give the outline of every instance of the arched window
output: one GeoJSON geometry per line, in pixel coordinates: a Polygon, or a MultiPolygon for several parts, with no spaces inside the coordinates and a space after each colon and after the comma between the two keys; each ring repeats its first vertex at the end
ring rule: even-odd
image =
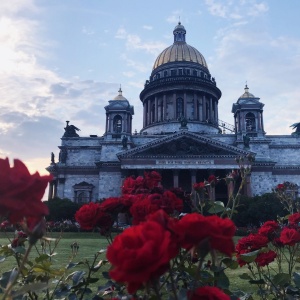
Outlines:
{"type": "Polygon", "coordinates": [[[255,115],[252,113],[250,112],[246,114],[245,119],[246,127],[246,131],[256,131],[255,119],[255,115]]]}
{"type": "Polygon", "coordinates": [[[121,133],[122,131],[122,117],[120,115],[116,115],[113,120],[113,131],[116,133],[121,133]]]}
{"type": "Polygon", "coordinates": [[[176,117],[179,118],[183,116],[184,116],[184,102],[182,98],[178,98],[176,102],[176,110],[177,114],[176,117]]]}
{"type": "Polygon", "coordinates": [[[74,192],[74,201],[77,203],[87,203],[92,201],[93,191],[94,185],[88,183],[84,181],[82,182],[73,186],[74,192]]]}

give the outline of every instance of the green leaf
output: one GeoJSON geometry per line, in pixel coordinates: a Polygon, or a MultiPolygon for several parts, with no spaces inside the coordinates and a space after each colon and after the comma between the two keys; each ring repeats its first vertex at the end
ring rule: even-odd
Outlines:
{"type": "Polygon", "coordinates": [[[275,275],[272,279],[273,284],[276,285],[283,286],[290,282],[291,278],[290,278],[289,274],[285,273],[279,273],[275,275]]]}
{"type": "Polygon", "coordinates": [[[45,261],[43,260],[48,260],[49,259],[49,255],[47,254],[41,254],[39,257],[35,258],[35,262],[38,263],[45,261]]]}
{"type": "Polygon", "coordinates": [[[5,256],[0,256],[0,263],[4,262],[6,258],[5,256]]]}
{"type": "Polygon", "coordinates": [[[178,294],[178,300],[185,300],[189,299],[187,297],[187,290],[183,288],[181,288],[178,294]]]}
{"type": "Polygon", "coordinates": [[[293,280],[295,284],[299,289],[300,287],[300,273],[294,272],[293,275],[293,280]]]}
{"type": "Polygon", "coordinates": [[[7,285],[10,279],[12,272],[14,272],[14,270],[9,270],[11,271],[4,272],[0,278],[0,283],[1,287],[6,288],[7,285]]]}
{"type": "Polygon", "coordinates": [[[260,251],[261,250],[257,250],[255,251],[244,254],[243,254],[238,257],[244,261],[244,262],[249,263],[253,262],[256,258],[258,254],[260,251]]]}
{"type": "Polygon", "coordinates": [[[225,271],[220,271],[222,272],[218,272],[217,276],[215,276],[215,279],[217,286],[218,287],[222,289],[229,289],[229,287],[230,283],[228,278],[224,272],[225,271]]]}
{"type": "Polygon", "coordinates": [[[233,269],[237,269],[238,267],[239,266],[237,261],[233,260],[230,258],[225,258],[220,261],[223,262],[228,268],[233,269]]]}
{"type": "Polygon", "coordinates": [[[252,284],[265,284],[265,281],[263,279],[259,279],[257,280],[249,280],[249,283],[252,284]]]}
{"type": "Polygon", "coordinates": [[[208,213],[213,214],[215,214],[220,213],[224,211],[224,204],[222,205],[217,204],[213,203],[210,208],[209,207],[208,213]]]}
{"type": "Polygon", "coordinates": [[[20,289],[14,293],[14,297],[21,295],[25,295],[23,294],[32,291],[34,292],[46,289],[47,287],[48,289],[48,284],[46,283],[40,282],[36,282],[31,284],[25,285],[20,289]]]}
{"type": "Polygon", "coordinates": [[[98,293],[101,293],[107,290],[108,289],[110,289],[113,285],[114,287],[114,283],[110,280],[103,286],[98,286],[98,293]]]}
{"type": "Polygon", "coordinates": [[[88,283],[92,283],[91,284],[96,282],[99,281],[99,278],[88,278],[87,281],[88,283]]]}
{"type": "Polygon", "coordinates": [[[70,269],[77,266],[79,263],[70,262],[66,267],[66,269],[70,269]]]}
{"type": "Polygon", "coordinates": [[[84,275],[85,275],[86,272],[82,271],[77,271],[75,272],[74,272],[72,277],[73,283],[74,286],[78,285],[82,280],[84,275]]]}
{"type": "Polygon", "coordinates": [[[102,272],[103,277],[106,279],[111,279],[109,275],[109,272],[102,272]]]}
{"type": "Polygon", "coordinates": [[[212,274],[207,271],[202,271],[200,272],[201,280],[202,281],[206,283],[209,283],[214,281],[214,278],[212,274]]]}
{"type": "Polygon", "coordinates": [[[26,251],[25,247],[18,246],[20,247],[13,248],[13,250],[15,253],[24,254],[26,253],[26,251]]]}
{"type": "Polygon", "coordinates": [[[246,273],[242,273],[244,274],[239,275],[239,278],[245,280],[252,280],[252,278],[246,273]]]}

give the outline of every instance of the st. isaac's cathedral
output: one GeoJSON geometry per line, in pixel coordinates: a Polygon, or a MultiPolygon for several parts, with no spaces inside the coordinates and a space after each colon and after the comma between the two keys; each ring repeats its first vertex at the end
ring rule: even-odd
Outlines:
{"type": "MultiPolygon", "coordinates": [[[[292,135],[266,135],[264,128],[263,111],[264,105],[259,98],[250,93],[246,85],[243,93],[232,106],[233,126],[219,120],[218,105],[221,96],[221,92],[209,70],[205,58],[198,50],[186,43],[186,29],[180,22],[174,29],[174,43],[160,53],[154,63],[152,72],[140,94],[140,99],[143,106],[143,128],[138,132],[132,132],[132,121],[135,109],[123,95],[121,88],[115,98],[110,100],[105,108],[106,118],[106,126],[103,136],[91,135],[87,137],[80,137],[75,126],[67,122],[60,146],[59,161],[55,162],[53,154],[48,170],[54,177],[49,189],[49,199],[54,197],[67,198],[77,202],[88,202],[114,196],[119,196],[123,180],[130,175],[141,176],[146,171],[155,170],[162,175],[162,184],[165,188],[180,187],[186,192],[190,192],[193,184],[202,181],[212,175],[223,179],[230,171],[237,168],[236,157],[251,154],[256,157],[245,190],[248,196],[270,192],[277,184],[287,181],[300,185],[300,124],[292,135]]],[[[226,198],[226,187],[224,181],[216,186],[216,199],[226,198]]]]}

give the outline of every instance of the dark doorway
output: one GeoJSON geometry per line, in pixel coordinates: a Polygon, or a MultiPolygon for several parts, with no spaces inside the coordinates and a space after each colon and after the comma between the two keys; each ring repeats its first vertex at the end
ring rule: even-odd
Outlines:
{"type": "Polygon", "coordinates": [[[161,181],[162,186],[166,189],[169,189],[173,187],[173,171],[171,170],[161,170],[160,173],[162,177],[162,183],[161,181]]]}

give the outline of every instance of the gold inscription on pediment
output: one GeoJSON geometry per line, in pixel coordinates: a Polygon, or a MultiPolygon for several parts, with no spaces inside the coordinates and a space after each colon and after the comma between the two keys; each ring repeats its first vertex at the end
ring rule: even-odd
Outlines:
{"type": "Polygon", "coordinates": [[[156,165],[210,165],[214,164],[214,161],[212,160],[156,160],[156,165]]]}

